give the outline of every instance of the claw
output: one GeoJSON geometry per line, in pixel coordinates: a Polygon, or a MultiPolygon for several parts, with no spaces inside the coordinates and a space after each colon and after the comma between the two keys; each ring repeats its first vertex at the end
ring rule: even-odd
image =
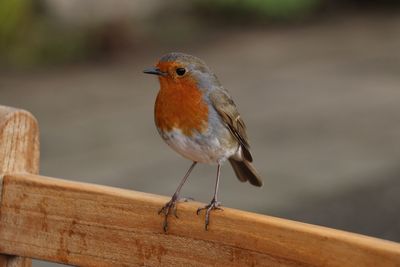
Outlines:
{"type": "Polygon", "coordinates": [[[177,218],[179,218],[177,214],[177,209],[176,206],[173,210],[173,215],[177,218]]]}
{"type": "Polygon", "coordinates": [[[164,213],[166,209],[166,207],[168,203],[166,205],[161,208],[158,212],[159,216],[161,213],[164,213]]]}
{"type": "Polygon", "coordinates": [[[168,225],[167,220],[164,220],[163,227],[164,232],[166,233],[168,229],[168,225]]]}
{"type": "Polygon", "coordinates": [[[167,232],[168,226],[168,216],[171,212],[176,212],[176,200],[173,198],[168,202],[159,210],[158,215],[163,214],[165,218],[164,219],[163,226],[164,232],[167,232]]]}
{"type": "Polygon", "coordinates": [[[169,202],[168,202],[159,210],[158,214],[160,215],[160,214],[164,215],[164,219],[163,226],[164,232],[166,233],[168,229],[168,217],[171,213],[172,214],[177,218],[179,218],[177,214],[177,202],[182,202],[180,201],[187,202],[193,198],[185,198],[179,199],[175,196],[173,196],[169,202]]]}
{"type": "Polygon", "coordinates": [[[196,213],[197,213],[198,216],[202,210],[204,210],[206,211],[205,218],[205,230],[208,230],[208,227],[210,219],[210,212],[213,210],[223,210],[221,207],[220,209],[221,203],[213,199],[210,204],[206,205],[205,207],[199,208],[198,209],[196,213]]]}
{"type": "Polygon", "coordinates": [[[179,201],[184,202],[194,201],[194,198],[190,197],[185,197],[180,199],[179,200],[179,201]]]}
{"type": "Polygon", "coordinates": [[[203,208],[198,208],[196,212],[197,215],[199,215],[199,213],[200,213],[202,209],[205,209],[203,208]]]}

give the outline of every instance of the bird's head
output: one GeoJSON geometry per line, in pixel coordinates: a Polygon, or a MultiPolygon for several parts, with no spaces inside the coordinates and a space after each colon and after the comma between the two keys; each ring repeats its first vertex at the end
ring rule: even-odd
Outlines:
{"type": "Polygon", "coordinates": [[[199,58],[183,53],[170,53],[161,57],[156,66],[144,70],[144,73],[158,75],[161,86],[161,89],[169,89],[191,87],[195,86],[201,90],[206,90],[210,89],[215,85],[220,85],[216,77],[204,62],[199,58]]]}

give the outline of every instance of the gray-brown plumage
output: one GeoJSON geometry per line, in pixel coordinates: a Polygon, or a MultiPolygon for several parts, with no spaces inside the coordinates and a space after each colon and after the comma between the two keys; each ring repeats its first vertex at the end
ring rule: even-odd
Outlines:
{"type": "Polygon", "coordinates": [[[230,157],[229,160],[238,179],[243,182],[249,181],[253,185],[258,186],[262,186],[262,181],[253,165],[251,163],[253,159],[250,151],[250,147],[246,131],[246,127],[240,115],[234,102],[227,92],[223,88],[219,88],[210,93],[210,99],[214,107],[229,130],[232,135],[237,141],[241,147],[243,158],[239,158],[235,156],[230,157]]]}

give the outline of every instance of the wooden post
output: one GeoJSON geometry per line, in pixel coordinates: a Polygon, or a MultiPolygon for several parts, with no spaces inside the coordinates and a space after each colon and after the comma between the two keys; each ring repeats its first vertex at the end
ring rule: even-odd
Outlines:
{"type": "MultiPolygon", "coordinates": [[[[39,168],[39,131],[36,119],[28,112],[8,107],[0,106],[0,190],[0,204],[2,200],[2,194],[3,176],[8,173],[27,173],[38,174],[39,168]]],[[[17,256],[1,254],[0,257],[0,267],[27,267],[31,266],[31,259],[17,256]]]]}

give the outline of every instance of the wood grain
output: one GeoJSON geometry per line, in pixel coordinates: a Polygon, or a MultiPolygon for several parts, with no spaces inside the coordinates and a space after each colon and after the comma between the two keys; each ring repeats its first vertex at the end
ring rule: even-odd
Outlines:
{"type": "MultiPolygon", "coordinates": [[[[39,170],[39,133],[37,121],[29,112],[8,107],[0,106],[0,178],[6,173],[32,173],[37,174],[39,170]]],[[[0,255],[0,266],[15,267],[26,267],[31,266],[31,260],[25,258],[8,255],[0,255]]]]}
{"type": "Polygon", "coordinates": [[[400,266],[400,244],[360,235],[227,208],[222,211],[216,211],[211,219],[209,232],[204,230],[204,215],[198,217],[195,213],[200,203],[180,203],[178,207],[179,219],[171,218],[169,231],[166,235],[162,229],[162,217],[157,214],[158,210],[169,198],[127,190],[25,174],[9,174],[4,177],[0,224],[0,252],[82,266],[342,266],[400,266]]]}

